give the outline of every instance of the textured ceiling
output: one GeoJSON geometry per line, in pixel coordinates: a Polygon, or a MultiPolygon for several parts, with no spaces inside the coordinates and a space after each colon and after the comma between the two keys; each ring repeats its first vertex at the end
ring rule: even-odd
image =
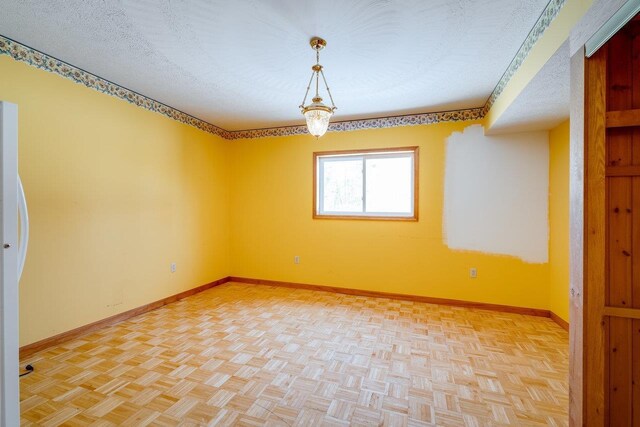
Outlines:
{"type": "Polygon", "coordinates": [[[569,41],[567,40],[555,53],[523,90],[494,123],[489,133],[494,134],[512,132],[521,132],[544,129],[551,129],[569,117],[570,107],[570,72],[569,41]]]}
{"type": "Polygon", "coordinates": [[[180,1],[138,0],[105,1],[91,0],[3,0],[0,27],[1,34],[228,130],[281,126],[302,123],[298,109],[315,59],[307,40],[314,35],[325,37],[329,44],[320,56],[337,106],[336,120],[476,107],[484,103],[546,5],[547,0],[351,0],[184,0],[180,1]]]}

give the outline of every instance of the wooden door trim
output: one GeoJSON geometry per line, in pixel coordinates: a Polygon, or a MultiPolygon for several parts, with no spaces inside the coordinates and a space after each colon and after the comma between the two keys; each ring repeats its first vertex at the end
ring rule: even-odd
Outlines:
{"type": "Polygon", "coordinates": [[[640,166],[606,166],[606,177],[612,176],[625,177],[636,176],[640,176],[640,166]]]}
{"type": "Polygon", "coordinates": [[[633,109],[629,110],[615,111],[610,111],[606,113],[606,128],[627,127],[631,127],[640,126],[640,109],[633,109]]]}
{"type": "Polygon", "coordinates": [[[583,409],[583,425],[594,426],[601,426],[605,424],[605,337],[603,323],[605,300],[605,257],[606,253],[605,232],[605,182],[606,170],[605,166],[606,110],[606,81],[607,49],[601,49],[585,62],[585,167],[584,282],[583,334],[584,340],[583,364],[584,368],[583,409]]]}
{"type": "Polygon", "coordinates": [[[617,317],[631,319],[640,319],[640,309],[634,308],[613,307],[609,306],[605,306],[603,312],[604,316],[611,317],[617,317]]]}

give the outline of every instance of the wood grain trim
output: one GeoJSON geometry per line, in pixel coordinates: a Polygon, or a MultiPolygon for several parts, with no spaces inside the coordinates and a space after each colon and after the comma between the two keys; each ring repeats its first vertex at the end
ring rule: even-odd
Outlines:
{"type": "Polygon", "coordinates": [[[258,285],[275,286],[280,287],[337,293],[342,294],[360,296],[379,298],[385,298],[426,303],[488,310],[512,313],[542,317],[551,317],[551,311],[544,309],[530,308],[460,300],[414,295],[393,293],[320,285],[249,278],[232,276],[229,281],[234,282],[258,285]]]}
{"type": "Polygon", "coordinates": [[[366,149],[314,152],[313,155],[312,204],[312,218],[315,219],[373,221],[388,221],[417,222],[419,219],[419,161],[420,153],[419,146],[411,146],[407,147],[397,147],[377,149],[366,149]],[[376,154],[392,153],[394,152],[413,152],[414,156],[414,199],[413,203],[414,209],[414,214],[410,217],[374,216],[338,215],[323,215],[317,214],[317,172],[318,157],[322,156],[343,155],[376,154]]]}
{"type": "Polygon", "coordinates": [[[640,126],[640,109],[633,109],[629,110],[615,111],[610,111],[606,113],[606,128],[629,127],[640,126]]]}
{"type": "Polygon", "coordinates": [[[314,156],[332,156],[353,155],[374,153],[375,154],[381,153],[381,154],[397,152],[408,152],[418,150],[420,146],[406,146],[402,147],[375,148],[363,149],[339,150],[322,151],[320,152],[313,152],[314,156]]]}
{"type": "Polygon", "coordinates": [[[640,166],[607,166],[605,172],[607,176],[621,177],[625,177],[640,176],[640,166]]]}
{"type": "Polygon", "coordinates": [[[20,359],[28,357],[35,353],[45,349],[74,339],[94,331],[123,321],[185,298],[214,287],[221,285],[230,281],[230,277],[226,277],[200,286],[162,299],[118,314],[53,336],[24,346],[20,347],[20,359]]]}
{"type": "Polygon", "coordinates": [[[583,355],[583,421],[586,426],[605,426],[605,390],[606,386],[605,371],[605,331],[603,323],[603,309],[605,305],[606,257],[605,177],[606,169],[606,115],[607,49],[601,49],[585,61],[585,151],[584,250],[584,260],[583,355]]]}
{"type": "Polygon", "coordinates": [[[627,308],[606,306],[604,309],[604,316],[625,318],[630,319],[640,319],[640,309],[636,308],[627,308]]]}
{"type": "Polygon", "coordinates": [[[552,311],[549,311],[550,316],[549,317],[556,323],[564,329],[564,330],[569,331],[569,322],[568,322],[562,318],[552,311]]]}
{"type": "MultiPolygon", "coordinates": [[[[313,219],[337,219],[341,220],[374,221],[397,221],[414,222],[418,221],[417,215],[410,217],[404,217],[382,216],[367,216],[345,215],[319,215],[314,213],[313,219]]],[[[315,207],[314,210],[315,213],[315,207]]]]}

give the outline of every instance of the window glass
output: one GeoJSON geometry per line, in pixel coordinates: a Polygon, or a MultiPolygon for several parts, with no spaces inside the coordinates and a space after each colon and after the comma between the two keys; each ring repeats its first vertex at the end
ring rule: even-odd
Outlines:
{"type": "Polygon", "coordinates": [[[417,219],[416,201],[417,197],[417,189],[415,179],[417,175],[417,147],[410,148],[349,152],[314,153],[315,183],[315,204],[314,217],[340,218],[345,217],[357,218],[402,219],[417,219]]]}

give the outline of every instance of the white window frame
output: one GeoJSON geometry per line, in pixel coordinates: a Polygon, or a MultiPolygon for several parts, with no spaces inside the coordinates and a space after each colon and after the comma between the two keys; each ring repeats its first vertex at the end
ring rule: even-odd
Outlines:
{"type": "Polygon", "coordinates": [[[350,219],[418,221],[418,169],[419,147],[400,147],[396,148],[318,152],[314,153],[313,213],[313,217],[320,219],[350,219]],[[413,189],[413,195],[410,202],[411,211],[407,213],[387,212],[366,212],[366,161],[371,159],[390,158],[403,158],[405,157],[411,158],[413,171],[411,175],[411,185],[413,189]],[[355,159],[362,160],[363,167],[362,174],[363,179],[362,200],[362,212],[327,211],[323,209],[324,183],[324,162],[328,160],[333,161],[346,161],[355,159]]]}

